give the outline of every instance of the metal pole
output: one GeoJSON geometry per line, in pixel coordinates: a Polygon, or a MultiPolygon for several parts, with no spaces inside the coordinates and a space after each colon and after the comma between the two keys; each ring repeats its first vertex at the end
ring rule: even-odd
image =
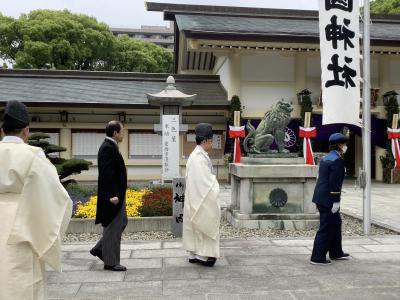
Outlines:
{"type": "Polygon", "coordinates": [[[364,182],[365,184],[363,188],[363,231],[365,235],[370,235],[371,219],[371,126],[370,103],[370,0],[364,0],[363,31],[363,98],[363,128],[362,132],[363,134],[363,156],[364,182]]]}

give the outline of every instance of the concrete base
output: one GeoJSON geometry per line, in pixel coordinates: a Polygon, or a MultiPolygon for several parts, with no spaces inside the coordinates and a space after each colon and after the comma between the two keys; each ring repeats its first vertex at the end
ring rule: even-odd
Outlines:
{"type": "Polygon", "coordinates": [[[315,228],[318,224],[318,217],[315,206],[312,202],[312,196],[316,180],[318,169],[316,166],[303,165],[301,158],[248,158],[243,160],[243,163],[235,164],[230,164],[231,182],[232,192],[231,196],[232,202],[227,214],[227,219],[234,227],[243,228],[268,228],[296,230],[315,228]]]}
{"type": "Polygon", "coordinates": [[[290,230],[309,230],[318,228],[319,224],[319,218],[318,214],[293,214],[289,215],[265,214],[242,214],[237,211],[233,211],[229,209],[225,213],[225,218],[233,227],[238,228],[263,229],[290,230]]]}

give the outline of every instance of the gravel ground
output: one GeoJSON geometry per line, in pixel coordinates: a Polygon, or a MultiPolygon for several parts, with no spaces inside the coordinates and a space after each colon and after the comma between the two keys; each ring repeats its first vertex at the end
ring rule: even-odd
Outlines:
{"type": "MultiPolygon", "coordinates": [[[[240,238],[244,239],[265,238],[271,238],[314,237],[316,231],[314,230],[295,231],[266,229],[268,230],[254,229],[238,229],[233,227],[223,219],[221,223],[220,232],[221,238],[226,239],[240,238]]],[[[171,232],[164,232],[159,231],[155,232],[146,232],[124,233],[122,238],[124,241],[145,240],[173,240],[174,238],[171,232]]],[[[349,216],[342,214],[343,225],[342,226],[343,236],[363,236],[362,222],[359,220],[349,216]]],[[[67,234],[62,241],[66,243],[83,242],[95,242],[102,236],[99,234],[84,233],[86,234],[67,234]]],[[[371,235],[375,235],[398,234],[398,233],[372,225],[371,228],[371,235]]]]}

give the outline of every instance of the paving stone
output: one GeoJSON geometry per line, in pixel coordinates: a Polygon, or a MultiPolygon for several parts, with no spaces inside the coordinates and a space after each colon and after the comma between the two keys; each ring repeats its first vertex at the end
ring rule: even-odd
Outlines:
{"type": "Polygon", "coordinates": [[[385,262],[400,263],[400,252],[381,252],[379,253],[353,253],[352,256],[358,260],[362,261],[373,262],[385,262]]]}
{"type": "Polygon", "coordinates": [[[180,241],[164,241],[162,244],[162,248],[165,249],[181,249],[182,247],[182,242],[180,241]]]}
{"type": "Polygon", "coordinates": [[[68,271],[77,271],[79,270],[86,271],[90,270],[95,263],[95,260],[91,259],[66,259],[62,261],[62,268],[63,272],[68,271]]]}
{"type": "Polygon", "coordinates": [[[385,273],[399,273],[399,279],[400,277],[400,264],[380,262],[380,263],[369,262],[367,261],[360,263],[360,261],[353,259],[355,260],[343,261],[335,261],[332,265],[332,267],[342,274],[348,274],[348,273],[352,274],[354,273],[359,274],[374,273],[378,274],[385,273]]]}
{"type": "Polygon", "coordinates": [[[292,256],[237,256],[233,255],[226,258],[231,266],[240,266],[244,265],[251,266],[267,266],[272,264],[283,265],[289,265],[295,263],[295,258],[294,260],[292,256]]]}
{"type": "Polygon", "coordinates": [[[379,242],[375,240],[376,239],[372,237],[370,238],[359,238],[355,237],[355,238],[352,237],[351,239],[347,238],[344,238],[342,241],[342,243],[344,246],[349,245],[354,245],[375,244],[379,244],[379,242]]]}
{"type": "Polygon", "coordinates": [[[293,239],[295,240],[290,239],[286,240],[287,239],[281,239],[277,240],[275,239],[271,241],[272,243],[273,244],[279,246],[301,246],[312,247],[313,245],[313,240],[307,239],[308,240],[298,239],[293,239]]]}
{"type": "Polygon", "coordinates": [[[258,300],[268,300],[272,299],[279,300],[295,300],[289,291],[270,291],[272,292],[267,292],[260,294],[256,294],[252,293],[244,295],[242,294],[208,294],[207,296],[207,300],[241,300],[245,299],[258,300]]]}
{"type": "Polygon", "coordinates": [[[362,246],[369,250],[375,252],[396,252],[396,251],[400,252],[400,244],[395,244],[391,245],[366,245],[362,246]]]}
{"type": "Polygon", "coordinates": [[[52,275],[48,276],[48,283],[73,283],[94,282],[115,282],[122,281],[125,275],[125,272],[115,272],[103,270],[104,271],[93,271],[73,271],[58,273],[54,272],[52,275]]]}
{"type": "MultiPolygon", "coordinates": [[[[349,245],[343,245],[343,248],[344,252],[349,253],[351,255],[353,253],[359,253],[372,252],[364,247],[365,245],[354,245],[347,244],[349,245]]],[[[311,246],[312,247],[307,247],[311,252],[313,248],[312,246],[311,246]]]]}
{"type": "Polygon", "coordinates": [[[268,246],[264,246],[266,247],[247,248],[225,249],[221,249],[221,253],[226,256],[235,255],[239,255],[248,256],[252,255],[256,256],[263,255],[279,255],[302,254],[311,254],[311,250],[306,247],[298,247],[268,246]]]}
{"type": "Polygon", "coordinates": [[[142,269],[128,270],[124,281],[146,281],[163,280],[186,279],[192,279],[192,280],[200,278],[199,271],[201,269],[195,268],[165,268],[163,269],[156,268],[152,269],[142,269]]]}
{"type": "MultiPolygon", "coordinates": [[[[199,268],[209,268],[198,264],[192,264],[188,262],[188,258],[186,257],[181,257],[177,258],[163,258],[163,267],[166,268],[176,267],[199,268]]],[[[220,257],[216,262],[215,266],[224,266],[228,265],[228,263],[225,257],[220,257]]]]}
{"type": "Polygon", "coordinates": [[[325,290],[322,292],[317,293],[314,291],[295,291],[291,292],[295,299],[302,300],[307,300],[311,299],[322,300],[330,299],[341,300],[377,300],[375,299],[384,300],[390,300],[399,299],[400,289],[396,288],[379,288],[367,289],[351,288],[349,289],[343,288],[335,290],[325,290]]]}
{"type": "Polygon", "coordinates": [[[133,250],[131,256],[131,258],[145,258],[164,257],[187,257],[188,255],[187,251],[186,251],[182,249],[160,249],[158,250],[133,250]]]}
{"type": "Polygon", "coordinates": [[[260,277],[273,276],[272,272],[265,266],[216,266],[212,268],[198,268],[198,272],[202,279],[211,279],[232,278],[245,278],[260,277]]]}
{"type": "Polygon", "coordinates": [[[271,240],[267,239],[263,240],[259,239],[255,239],[253,240],[221,240],[220,244],[221,248],[228,248],[233,247],[248,248],[257,247],[269,245],[273,245],[272,244],[271,240]]]}
{"type": "MultiPolygon", "coordinates": [[[[177,300],[177,297],[173,296],[143,296],[145,297],[140,296],[136,296],[134,297],[119,297],[118,300],[177,300]]],[[[207,300],[206,295],[190,295],[186,296],[181,296],[180,295],[179,300],[207,300]]]]}
{"type": "Polygon", "coordinates": [[[195,294],[202,294],[206,293],[215,294],[251,294],[255,291],[262,292],[269,292],[272,290],[283,290],[289,286],[294,289],[298,288],[307,289],[316,289],[321,288],[320,283],[311,277],[292,277],[294,278],[267,276],[269,277],[255,278],[240,278],[218,279],[215,280],[201,279],[195,281],[185,280],[163,281],[163,293],[166,295],[186,295],[189,291],[195,294]]]}
{"type": "MultiPolygon", "coordinates": [[[[400,235],[392,235],[390,236],[383,236],[373,237],[373,240],[377,241],[378,243],[385,244],[400,244],[400,235]]],[[[400,223],[400,220],[399,221],[400,223]]]]}
{"type": "MultiPolygon", "coordinates": [[[[73,251],[75,252],[70,252],[68,258],[73,259],[93,259],[97,260],[99,259],[95,257],[90,254],[89,251],[73,251]]],[[[122,259],[129,258],[131,253],[131,251],[129,250],[122,250],[120,254],[120,258],[122,259]]]]}
{"type": "Polygon", "coordinates": [[[93,248],[93,246],[96,244],[92,243],[72,243],[68,244],[64,244],[61,246],[61,250],[64,251],[88,251],[93,248]]]}
{"type": "Polygon", "coordinates": [[[329,267],[323,268],[322,267],[309,264],[310,263],[305,260],[303,264],[283,265],[272,265],[266,266],[271,272],[274,276],[292,277],[301,276],[317,275],[317,276],[321,275],[325,275],[334,274],[338,271],[329,267]]]}
{"type": "Polygon", "coordinates": [[[77,294],[77,297],[103,297],[106,295],[113,295],[113,297],[124,297],[147,296],[153,296],[162,295],[162,281],[144,281],[142,282],[113,282],[112,284],[108,283],[83,283],[77,294]]]}
{"type": "Polygon", "coordinates": [[[149,249],[161,249],[161,246],[162,242],[160,241],[156,241],[154,242],[143,242],[131,243],[127,243],[125,242],[121,244],[121,250],[130,250],[149,249]]]}
{"type": "MultiPolygon", "coordinates": [[[[160,258],[141,258],[139,259],[122,259],[120,260],[120,264],[124,266],[129,270],[129,269],[133,269],[154,268],[161,268],[162,266],[162,259],[160,258]]],[[[97,262],[95,266],[94,265],[93,270],[103,270],[104,266],[105,265],[101,262],[97,262]]]]}
{"type": "Polygon", "coordinates": [[[346,274],[338,275],[337,278],[343,280],[344,285],[349,288],[360,287],[379,287],[383,286],[390,287],[400,287],[399,278],[400,278],[398,273],[379,273],[377,274],[363,273],[361,274],[346,274]]]}
{"type": "Polygon", "coordinates": [[[60,283],[62,284],[55,284],[47,283],[47,290],[48,298],[67,298],[67,297],[71,298],[75,296],[79,289],[81,285],[80,283],[74,284],[60,283]]]}

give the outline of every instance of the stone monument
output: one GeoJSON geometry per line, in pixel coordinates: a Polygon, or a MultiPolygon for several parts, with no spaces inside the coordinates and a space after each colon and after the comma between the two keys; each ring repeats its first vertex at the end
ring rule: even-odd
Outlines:
{"type": "Polygon", "coordinates": [[[231,176],[232,198],[231,206],[227,211],[227,219],[234,227],[243,228],[268,228],[293,230],[297,229],[302,230],[314,228],[318,225],[319,220],[315,206],[312,202],[312,197],[318,170],[317,166],[306,165],[302,157],[298,157],[298,153],[291,153],[284,147],[285,130],[290,120],[290,114],[293,109],[290,103],[281,100],[270,110],[266,112],[258,127],[254,128],[248,121],[247,128],[249,133],[244,140],[243,146],[248,156],[242,158],[241,163],[231,163],[229,169],[231,176]],[[270,149],[274,142],[277,150],[270,149]]]}

